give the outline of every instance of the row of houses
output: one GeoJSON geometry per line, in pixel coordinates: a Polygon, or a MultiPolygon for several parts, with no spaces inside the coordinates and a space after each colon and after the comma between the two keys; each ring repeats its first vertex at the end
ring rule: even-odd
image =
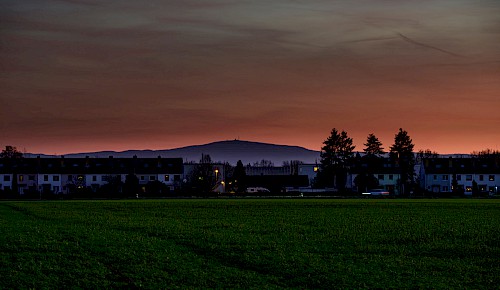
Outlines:
{"type": "Polygon", "coordinates": [[[462,192],[466,195],[472,195],[475,187],[479,193],[485,193],[492,195],[500,193],[500,158],[472,158],[434,158],[424,159],[418,173],[419,180],[421,187],[427,191],[437,193],[457,191],[462,192]]]}
{"type": "MultiPolygon", "coordinates": [[[[468,195],[472,195],[475,189],[477,194],[488,195],[494,195],[500,192],[500,159],[497,157],[486,158],[470,157],[442,157],[439,156],[430,158],[421,158],[414,168],[414,189],[423,192],[438,194],[448,195],[453,192],[468,195]]],[[[397,163],[388,158],[380,158],[378,164],[372,167],[370,171],[377,180],[379,184],[379,188],[392,192],[397,195],[402,190],[401,186],[401,173],[400,168],[397,163]]],[[[357,190],[357,186],[354,181],[357,175],[361,173],[366,173],[366,162],[360,161],[352,169],[349,175],[347,187],[357,190]]]]}
{"type": "Polygon", "coordinates": [[[135,175],[142,186],[153,181],[158,181],[164,184],[172,191],[178,187],[183,177],[183,165],[182,158],[99,158],[62,158],[36,158],[4,159],[0,160],[0,190],[10,190],[15,189],[21,195],[29,191],[61,193],[65,194],[76,189],[91,189],[95,191],[100,187],[109,183],[112,178],[116,178],[125,183],[128,175],[135,175]]]}
{"type": "MultiPolygon", "coordinates": [[[[52,192],[58,194],[66,194],[76,189],[89,189],[94,191],[107,184],[114,178],[126,183],[127,176],[133,175],[137,177],[140,186],[144,186],[151,182],[160,182],[171,191],[178,190],[189,178],[197,164],[183,164],[182,158],[88,158],[61,158],[38,158],[0,159],[0,190],[6,191],[15,189],[20,195],[29,192],[52,192]]],[[[415,180],[420,190],[435,193],[448,193],[461,191],[466,195],[472,195],[474,190],[492,195],[500,193],[500,161],[494,158],[424,158],[415,167],[415,180]]],[[[248,166],[245,169],[247,176],[247,186],[271,187],[272,191],[283,190],[299,191],[309,189],[314,186],[317,174],[320,169],[317,164],[298,164],[294,167],[286,166],[274,166],[270,167],[248,166]]],[[[360,187],[357,176],[369,174],[377,181],[376,187],[397,195],[401,193],[401,170],[397,163],[387,158],[379,157],[372,159],[362,157],[356,159],[350,168],[345,187],[349,190],[357,192],[369,189],[360,187]]],[[[225,164],[213,164],[215,183],[214,191],[225,192],[227,188],[225,182],[227,176],[225,164]]]]}

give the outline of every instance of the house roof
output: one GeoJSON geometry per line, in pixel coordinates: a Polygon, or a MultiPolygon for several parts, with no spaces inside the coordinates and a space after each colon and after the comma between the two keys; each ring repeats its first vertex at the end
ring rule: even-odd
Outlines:
{"type": "Polygon", "coordinates": [[[351,167],[350,172],[354,174],[398,174],[402,171],[398,163],[390,158],[373,156],[371,155],[364,155],[363,157],[359,156],[354,159],[351,167]]]}
{"type": "Polygon", "coordinates": [[[500,159],[496,158],[453,158],[429,158],[423,159],[423,163],[424,169],[426,174],[500,174],[500,159]]]}
{"type": "Polygon", "coordinates": [[[62,157],[60,158],[32,158],[10,159],[0,159],[0,173],[4,173],[45,174],[43,173],[52,174],[125,174],[133,173],[140,174],[179,174],[183,173],[183,162],[182,158],[66,158],[62,157]]]}

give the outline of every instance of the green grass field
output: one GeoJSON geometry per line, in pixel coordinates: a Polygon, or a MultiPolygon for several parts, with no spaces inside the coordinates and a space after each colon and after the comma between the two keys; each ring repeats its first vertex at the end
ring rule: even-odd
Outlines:
{"type": "Polygon", "coordinates": [[[498,288],[500,284],[500,200],[289,200],[207,199],[200,200],[68,201],[40,202],[0,202],[0,288],[208,288],[230,287],[235,288],[398,288],[498,288]]]}

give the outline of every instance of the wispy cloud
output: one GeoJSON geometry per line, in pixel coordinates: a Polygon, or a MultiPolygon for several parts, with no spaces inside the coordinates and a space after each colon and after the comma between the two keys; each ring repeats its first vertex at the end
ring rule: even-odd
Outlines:
{"type": "MultiPolygon", "coordinates": [[[[467,116],[474,120],[482,119],[484,110],[469,104],[475,96],[496,105],[500,64],[500,4],[495,1],[409,1],[363,0],[358,2],[313,0],[309,1],[267,0],[244,1],[228,0],[145,1],[119,0],[5,0],[0,3],[0,122],[3,126],[2,139],[14,143],[44,143],[48,146],[60,146],[62,136],[76,131],[89,140],[115,140],[125,138],[133,145],[145,140],[176,138],[185,144],[228,136],[260,136],[292,140],[293,132],[305,132],[301,145],[316,148],[331,128],[340,124],[362,139],[368,131],[384,130],[379,135],[392,139],[391,127],[408,125],[425,139],[425,130],[420,129],[418,119],[422,114],[437,127],[456,115],[439,115],[433,108],[445,110],[450,103],[467,109],[467,116]],[[33,137],[33,127],[50,131],[53,137],[42,140],[33,137]]],[[[468,125],[463,123],[463,132],[468,132],[468,125]]]]}

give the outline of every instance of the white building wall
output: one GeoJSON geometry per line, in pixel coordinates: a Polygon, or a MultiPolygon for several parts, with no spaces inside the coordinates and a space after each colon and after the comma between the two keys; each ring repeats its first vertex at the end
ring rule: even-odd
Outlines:
{"type": "Polygon", "coordinates": [[[1,189],[3,190],[7,188],[12,189],[13,174],[0,174],[0,181],[1,189]]]}
{"type": "Polygon", "coordinates": [[[62,192],[62,175],[60,174],[37,174],[38,186],[38,190],[42,191],[44,187],[45,186],[49,186],[50,190],[56,193],[62,192]]]}

